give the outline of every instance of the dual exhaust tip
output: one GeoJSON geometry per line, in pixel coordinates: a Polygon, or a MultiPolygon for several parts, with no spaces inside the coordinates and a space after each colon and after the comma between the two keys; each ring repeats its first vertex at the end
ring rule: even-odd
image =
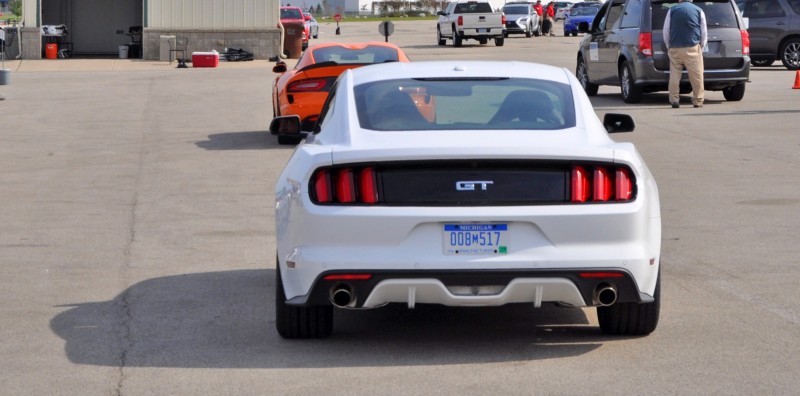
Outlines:
{"type": "MultiPolygon", "coordinates": [[[[348,285],[344,284],[340,284],[333,287],[330,292],[329,299],[333,305],[339,308],[351,308],[355,307],[356,300],[354,290],[348,285]]],[[[595,288],[593,295],[593,300],[594,304],[605,307],[613,305],[617,300],[617,288],[614,284],[601,283],[595,288]]]]}

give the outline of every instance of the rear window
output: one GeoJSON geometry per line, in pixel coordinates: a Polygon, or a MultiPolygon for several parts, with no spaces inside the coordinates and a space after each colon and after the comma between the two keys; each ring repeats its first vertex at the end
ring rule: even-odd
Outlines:
{"type": "Polygon", "coordinates": [[[281,9],[280,12],[280,18],[283,19],[303,19],[302,12],[300,9],[292,8],[288,9],[281,9]]]}
{"type": "Polygon", "coordinates": [[[524,5],[515,5],[513,6],[507,5],[503,8],[503,12],[507,14],[528,14],[529,10],[528,6],[524,5]]]}
{"type": "Polygon", "coordinates": [[[546,80],[513,78],[461,79],[401,79],[381,81],[359,85],[354,88],[358,118],[362,128],[381,131],[424,130],[480,130],[495,129],[546,130],[563,129],[575,126],[575,110],[569,85],[546,80]]]}
{"type": "Polygon", "coordinates": [[[369,46],[359,49],[352,49],[336,46],[316,49],[312,49],[315,62],[319,63],[324,62],[334,62],[340,64],[364,64],[381,63],[389,61],[399,61],[398,54],[396,49],[380,46],[369,46]]]}
{"type": "MultiPolygon", "coordinates": [[[[692,3],[704,10],[708,29],[721,28],[738,28],[738,22],[735,9],[732,2],[728,0],[720,0],[718,1],[695,1],[692,3]]],[[[662,30],[665,18],[669,8],[678,4],[677,0],[673,1],[664,1],[654,2],[651,4],[652,10],[652,26],[653,30],[662,30]]]]}
{"type": "Polygon", "coordinates": [[[493,11],[491,5],[488,3],[474,3],[471,2],[467,3],[458,3],[455,9],[455,13],[462,13],[460,14],[469,13],[492,13],[493,11]]]}

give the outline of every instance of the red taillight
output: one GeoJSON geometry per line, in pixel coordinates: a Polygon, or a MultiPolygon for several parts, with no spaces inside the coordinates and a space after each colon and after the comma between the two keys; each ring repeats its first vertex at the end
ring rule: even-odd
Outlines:
{"type": "Polygon", "coordinates": [[[458,26],[463,26],[463,16],[458,16],[457,23],[458,26]]]}
{"type": "Polygon", "coordinates": [[[742,51],[743,55],[749,55],[750,51],[750,44],[749,33],[745,30],[741,30],[742,47],[742,51]]]}
{"type": "Polygon", "coordinates": [[[574,165],[571,170],[571,179],[570,184],[571,188],[570,197],[570,201],[574,203],[597,202],[606,202],[613,201],[620,202],[629,201],[634,198],[634,182],[629,169],[621,166],[590,166],[574,165]]]}
{"type": "Polygon", "coordinates": [[[355,182],[353,172],[349,167],[344,169],[340,169],[337,173],[336,190],[336,200],[341,203],[351,203],[355,202],[356,198],[355,182]]]}
{"type": "Polygon", "coordinates": [[[646,56],[652,56],[652,33],[648,32],[639,34],[639,52],[646,56]]]}
{"type": "Polygon", "coordinates": [[[294,82],[288,85],[287,91],[291,93],[300,92],[307,92],[326,91],[327,81],[323,79],[311,79],[309,80],[302,80],[294,82]]]}
{"type": "Polygon", "coordinates": [[[589,197],[589,179],[584,167],[580,166],[575,166],[572,170],[572,193],[571,202],[586,202],[589,197]]]}
{"type": "Polygon", "coordinates": [[[358,168],[349,168],[327,168],[317,171],[312,178],[310,184],[312,201],[318,204],[379,204],[378,181],[378,175],[374,168],[370,167],[358,168]]]}
{"type": "Polygon", "coordinates": [[[504,15],[502,15],[501,19],[502,25],[504,25],[505,26],[507,22],[506,16],[504,15]]]}
{"type": "Polygon", "coordinates": [[[371,279],[372,275],[370,274],[331,274],[333,275],[328,275],[323,278],[325,280],[367,280],[371,279]]]}

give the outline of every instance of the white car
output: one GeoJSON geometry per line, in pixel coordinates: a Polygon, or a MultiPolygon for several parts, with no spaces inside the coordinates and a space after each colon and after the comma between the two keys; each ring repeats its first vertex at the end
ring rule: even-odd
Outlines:
{"type": "Polygon", "coordinates": [[[657,327],[660,299],[660,204],[656,182],[632,143],[615,143],[607,133],[633,131],[633,118],[623,114],[607,114],[601,123],[578,80],[567,69],[524,62],[441,61],[379,64],[344,71],[331,92],[312,131],[305,133],[297,116],[276,117],[269,128],[278,134],[308,135],[291,156],[276,183],[276,326],[280,335],[287,338],[328,337],[333,331],[333,307],[352,309],[373,308],[391,303],[457,306],[496,306],[525,302],[533,308],[552,303],[573,307],[596,306],[601,330],[610,334],[647,335],[657,327]]]}

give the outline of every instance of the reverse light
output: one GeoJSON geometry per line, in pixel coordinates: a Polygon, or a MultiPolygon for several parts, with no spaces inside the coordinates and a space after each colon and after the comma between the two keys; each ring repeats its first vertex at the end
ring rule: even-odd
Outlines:
{"type": "Polygon", "coordinates": [[[652,33],[650,32],[639,33],[639,52],[646,56],[653,56],[652,47],[652,33]]]}

